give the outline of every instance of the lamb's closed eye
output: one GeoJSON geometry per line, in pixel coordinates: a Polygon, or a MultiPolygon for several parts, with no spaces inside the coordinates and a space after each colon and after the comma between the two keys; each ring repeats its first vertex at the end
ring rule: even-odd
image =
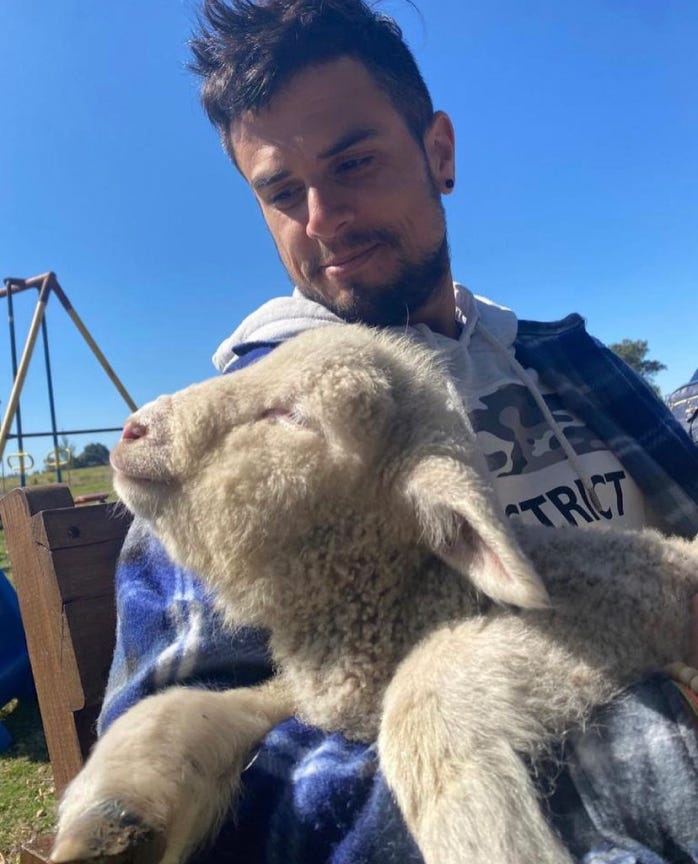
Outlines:
{"type": "Polygon", "coordinates": [[[275,422],[285,423],[292,426],[309,429],[316,428],[307,414],[298,402],[288,404],[277,404],[263,410],[258,416],[257,420],[269,420],[275,422]]]}

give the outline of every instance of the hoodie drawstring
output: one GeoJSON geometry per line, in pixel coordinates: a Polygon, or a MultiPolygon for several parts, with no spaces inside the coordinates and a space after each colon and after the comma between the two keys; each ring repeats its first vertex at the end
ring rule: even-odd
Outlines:
{"type": "Polygon", "coordinates": [[[598,510],[602,509],[602,505],[596,493],[591,479],[583,470],[578,456],[561,427],[552,414],[540,391],[528,372],[519,362],[511,352],[505,349],[503,345],[492,335],[478,319],[476,326],[481,334],[497,353],[506,358],[511,367],[527,388],[542,413],[545,420],[554,433],[561,447],[577,474],[594,507],[598,510]]]}

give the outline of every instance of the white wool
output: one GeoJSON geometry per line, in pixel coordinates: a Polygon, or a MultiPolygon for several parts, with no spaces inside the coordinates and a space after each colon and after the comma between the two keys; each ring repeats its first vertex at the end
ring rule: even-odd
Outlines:
{"type": "Polygon", "coordinates": [[[119,444],[113,454],[118,489],[128,506],[148,520],[175,560],[206,579],[229,622],[267,626],[278,675],[269,685],[217,693],[179,687],[146,699],[112,725],[63,799],[54,859],[61,862],[138,843],[139,837],[112,823],[114,801],[162,844],[165,864],[179,862],[215,828],[256,742],[280,719],[295,714],[311,723],[361,739],[377,738],[382,768],[427,864],[559,864],[572,861],[543,818],[523,757],[534,760],[572,727],[584,724],[593,708],[613,698],[625,685],[688,652],[689,598],[698,588],[697,544],[646,532],[516,528],[502,516],[464,414],[454,406],[449,382],[424,347],[361,326],[347,326],[303,333],[252,367],[162,398],[133,415],[147,434],[119,444]]]}

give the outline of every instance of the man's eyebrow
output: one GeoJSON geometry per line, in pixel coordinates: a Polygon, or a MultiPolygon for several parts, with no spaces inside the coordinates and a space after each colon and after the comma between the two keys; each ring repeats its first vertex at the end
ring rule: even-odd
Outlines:
{"type": "MultiPolygon", "coordinates": [[[[345,134],[326,150],[321,152],[317,158],[321,160],[327,160],[361,142],[378,136],[379,132],[376,128],[362,127],[350,131],[345,134]]],[[[255,179],[251,185],[254,190],[258,191],[283,181],[289,177],[291,172],[284,169],[268,175],[263,175],[255,179]]]]}
{"type": "Polygon", "coordinates": [[[379,134],[377,129],[373,128],[359,128],[350,131],[344,135],[334,144],[329,148],[318,155],[318,158],[324,160],[334,157],[343,151],[365,140],[375,137],[379,134]]]}
{"type": "Polygon", "coordinates": [[[286,170],[280,170],[270,175],[262,176],[256,179],[251,183],[254,190],[259,191],[269,186],[273,185],[286,179],[290,176],[290,171],[286,170]]]}

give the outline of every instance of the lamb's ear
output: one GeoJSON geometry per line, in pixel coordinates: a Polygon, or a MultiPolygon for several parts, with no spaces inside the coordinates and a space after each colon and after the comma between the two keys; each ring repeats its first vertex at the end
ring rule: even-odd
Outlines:
{"type": "Polygon", "coordinates": [[[490,486],[483,479],[477,468],[458,459],[441,456],[430,456],[421,460],[410,471],[405,489],[427,542],[438,556],[471,580],[476,587],[494,600],[526,608],[546,608],[550,601],[545,587],[513,535],[490,486]]]}
{"type": "Polygon", "coordinates": [[[384,431],[394,412],[394,395],[389,375],[379,364],[363,365],[359,354],[353,366],[339,363],[326,371],[312,393],[305,395],[303,400],[311,414],[317,421],[329,444],[350,458],[369,462],[376,450],[376,445],[385,435],[384,431]]]}

